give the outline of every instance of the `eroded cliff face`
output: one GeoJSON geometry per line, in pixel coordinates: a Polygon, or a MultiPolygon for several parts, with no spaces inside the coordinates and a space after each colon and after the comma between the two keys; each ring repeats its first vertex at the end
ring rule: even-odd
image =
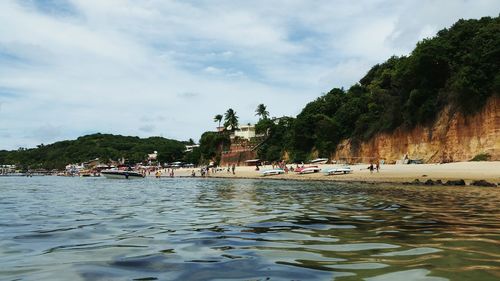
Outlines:
{"type": "Polygon", "coordinates": [[[333,159],[342,160],[346,159],[350,162],[362,162],[366,163],[380,159],[384,159],[386,163],[393,163],[403,158],[406,153],[410,159],[421,159],[427,163],[433,163],[457,161],[467,161],[481,153],[487,153],[492,156],[490,160],[500,160],[500,97],[494,96],[488,101],[483,110],[472,116],[466,117],[459,113],[451,112],[449,108],[442,111],[433,125],[426,127],[417,127],[411,130],[398,129],[391,133],[378,134],[370,140],[356,145],[350,140],[344,140],[338,147],[333,159]]]}

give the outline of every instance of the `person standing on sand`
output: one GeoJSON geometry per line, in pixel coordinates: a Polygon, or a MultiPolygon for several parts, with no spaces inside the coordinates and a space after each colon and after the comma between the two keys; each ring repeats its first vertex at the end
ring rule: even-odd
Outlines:
{"type": "Polygon", "coordinates": [[[233,164],[232,167],[232,172],[234,176],[235,174],[235,164],[233,164]]]}
{"type": "Polygon", "coordinates": [[[376,170],[378,174],[380,167],[380,161],[377,161],[376,166],[376,170]]]}
{"type": "Polygon", "coordinates": [[[372,162],[368,168],[370,171],[370,173],[373,173],[374,167],[372,162]]]}

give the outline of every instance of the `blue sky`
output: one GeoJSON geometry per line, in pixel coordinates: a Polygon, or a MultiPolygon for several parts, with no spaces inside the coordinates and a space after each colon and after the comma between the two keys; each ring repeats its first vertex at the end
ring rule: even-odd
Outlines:
{"type": "Polygon", "coordinates": [[[142,136],[161,136],[184,140],[191,138],[197,140],[202,132],[214,128],[213,116],[233,107],[240,117],[240,123],[255,122],[254,110],[259,103],[266,104],[272,116],[297,115],[306,103],[335,87],[348,87],[359,80],[373,64],[382,62],[392,55],[407,55],[419,40],[432,36],[439,30],[452,24],[460,18],[478,18],[484,16],[497,16],[500,10],[500,0],[461,1],[457,0],[418,0],[313,1],[309,0],[243,1],[219,0],[184,1],[154,0],[145,1],[107,0],[2,0],[0,4],[0,149],[13,149],[78,137],[84,134],[99,132],[142,136]]]}

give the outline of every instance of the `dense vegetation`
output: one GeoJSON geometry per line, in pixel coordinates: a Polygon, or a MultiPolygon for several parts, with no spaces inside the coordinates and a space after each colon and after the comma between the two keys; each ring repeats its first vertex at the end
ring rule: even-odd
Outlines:
{"type": "Polygon", "coordinates": [[[259,157],[268,160],[279,160],[286,152],[294,161],[302,161],[312,157],[313,150],[317,156],[329,157],[342,139],[350,138],[354,143],[365,140],[380,132],[389,132],[397,128],[409,129],[419,124],[429,124],[433,122],[440,111],[446,106],[466,114],[471,114],[480,110],[491,95],[500,95],[500,18],[487,17],[477,20],[460,20],[450,28],[439,31],[436,37],[420,41],[409,56],[392,57],[385,62],[374,66],[359,82],[347,90],[335,88],[307,105],[296,118],[277,122],[261,119],[258,126],[262,132],[269,128],[270,136],[268,143],[260,148],[259,157]]]}
{"type": "Polygon", "coordinates": [[[40,145],[36,148],[32,149],[20,149],[16,151],[0,151],[0,163],[5,164],[15,164],[23,168],[32,168],[61,169],[70,163],[79,163],[97,158],[104,162],[111,160],[118,160],[123,157],[130,163],[135,163],[143,161],[147,158],[147,154],[158,150],[158,159],[161,163],[174,161],[182,159],[185,146],[184,142],[158,137],[142,138],[136,137],[106,134],[94,134],[80,137],[75,140],[62,141],[47,145],[40,145]]]}
{"type": "Polygon", "coordinates": [[[199,153],[199,159],[200,163],[204,163],[206,164],[212,160],[214,160],[218,163],[220,160],[220,156],[222,151],[228,150],[230,143],[230,139],[228,130],[223,132],[207,132],[203,133],[200,139],[200,147],[192,152],[199,153]]]}

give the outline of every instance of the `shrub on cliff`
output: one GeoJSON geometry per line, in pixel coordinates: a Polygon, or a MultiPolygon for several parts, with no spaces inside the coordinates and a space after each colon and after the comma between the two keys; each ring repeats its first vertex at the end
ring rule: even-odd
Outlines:
{"type": "Polygon", "coordinates": [[[483,153],[479,154],[473,157],[470,161],[489,161],[491,157],[491,155],[487,153],[483,153]]]}

